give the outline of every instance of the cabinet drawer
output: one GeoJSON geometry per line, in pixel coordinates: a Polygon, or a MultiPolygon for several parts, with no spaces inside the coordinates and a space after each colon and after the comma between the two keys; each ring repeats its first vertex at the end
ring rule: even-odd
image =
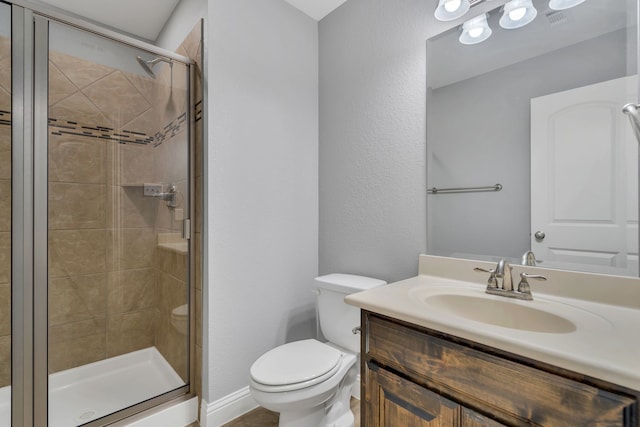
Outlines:
{"type": "Polygon", "coordinates": [[[505,419],[521,420],[523,424],[532,423],[545,426],[581,426],[593,425],[622,426],[631,425],[636,403],[633,398],[612,393],[556,375],[498,357],[430,335],[424,331],[395,323],[370,314],[365,324],[367,347],[365,351],[366,355],[442,392],[459,400],[465,405],[508,415],[505,419]]]}

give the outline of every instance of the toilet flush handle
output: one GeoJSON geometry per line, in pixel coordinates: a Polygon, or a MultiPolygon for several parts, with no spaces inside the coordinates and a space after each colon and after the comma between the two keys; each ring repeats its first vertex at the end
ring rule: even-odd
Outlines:
{"type": "Polygon", "coordinates": [[[357,326],[352,329],[352,333],[355,334],[360,334],[361,332],[361,326],[357,326]]]}

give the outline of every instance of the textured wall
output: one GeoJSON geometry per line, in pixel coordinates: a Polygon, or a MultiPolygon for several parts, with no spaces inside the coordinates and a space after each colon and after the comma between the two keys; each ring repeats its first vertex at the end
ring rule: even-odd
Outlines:
{"type": "Polygon", "coordinates": [[[206,262],[205,324],[208,329],[203,356],[206,378],[204,398],[211,402],[247,386],[250,365],[264,352],[289,340],[310,336],[314,333],[313,278],[317,275],[318,167],[318,104],[317,23],[281,0],[210,0],[209,6],[208,39],[208,138],[206,176],[208,258],[206,262]]]}
{"type": "Polygon", "coordinates": [[[320,210],[319,267],[321,275],[332,272],[356,273],[393,281],[416,275],[418,255],[426,251],[426,84],[425,80],[427,17],[433,13],[432,7],[423,0],[349,0],[319,23],[320,75],[320,210]]]}

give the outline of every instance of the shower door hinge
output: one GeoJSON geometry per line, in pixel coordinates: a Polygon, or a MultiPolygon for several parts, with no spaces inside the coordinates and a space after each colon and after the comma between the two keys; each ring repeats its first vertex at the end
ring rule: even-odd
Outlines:
{"type": "Polygon", "coordinates": [[[191,235],[191,220],[189,219],[184,219],[183,221],[182,234],[182,238],[187,240],[190,239],[191,235]]]}

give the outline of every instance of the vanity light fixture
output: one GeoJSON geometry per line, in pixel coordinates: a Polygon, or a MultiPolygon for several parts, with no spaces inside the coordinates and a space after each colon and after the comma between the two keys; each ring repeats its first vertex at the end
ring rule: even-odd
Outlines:
{"type": "Polygon", "coordinates": [[[470,8],[470,0],[439,0],[439,4],[434,13],[435,18],[441,21],[451,21],[459,18],[463,16],[470,8]]]}
{"type": "Polygon", "coordinates": [[[492,31],[487,22],[487,14],[485,13],[464,22],[462,28],[462,32],[459,38],[460,43],[467,45],[471,45],[480,43],[488,39],[491,35],[492,31]]]}
{"type": "Polygon", "coordinates": [[[506,29],[514,29],[523,27],[534,20],[537,15],[537,11],[533,5],[531,0],[512,0],[504,5],[503,14],[499,21],[500,26],[506,29]]]}
{"type": "Polygon", "coordinates": [[[555,10],[562,10],[571,8],[580,4],[584,2],[586,0],[550,0],[549,4],[549,8],[555,10]]]}

